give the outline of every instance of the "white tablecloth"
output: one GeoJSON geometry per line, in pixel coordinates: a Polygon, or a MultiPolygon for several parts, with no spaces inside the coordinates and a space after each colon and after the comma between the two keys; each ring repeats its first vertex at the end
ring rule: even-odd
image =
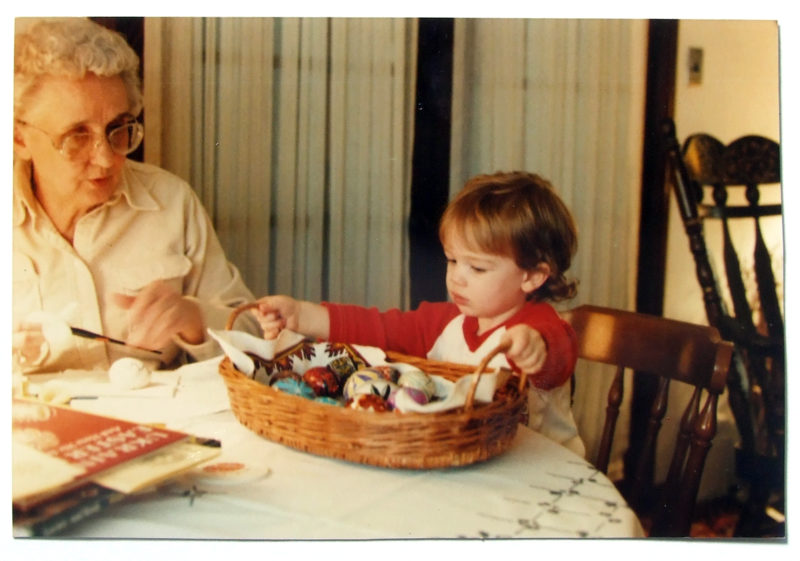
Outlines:
{"type": "Polygon", "coordinates": [[[465,467],[439,470],[397,470],[360,465],[311,455],[263,439],[238,423],[229,408],[225,385],[217,370],[219,359],[179,368],[179,382],[174,397],[103,397],[72,402],[75,407],[144,422],[161,422],[172,428],[222,441],[222,456],[212,461],[241,462],[255,469],[254,480],[221,484],[190,475],[169,486],[128,499],[69,529],[64,537],[209,539],[338,539],[605,537],[642,537],[639,521],[611,482],[593,466],[566,449],[522,426],[510,450],[495,459],[465,467]]]}

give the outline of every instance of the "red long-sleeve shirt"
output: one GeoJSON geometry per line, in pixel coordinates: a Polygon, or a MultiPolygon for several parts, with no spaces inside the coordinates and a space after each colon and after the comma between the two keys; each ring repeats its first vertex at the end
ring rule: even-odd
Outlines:
{"type": "MultiPolygon", "coordinates": [[[[455,304],[448,302],[431,303],[423,302],[415,311],[390,310],[382,313],[378,309],[325,302],[330,315],[330,340],[366,345],[431,359],[466,364],[476,364],[495,347],[506,328],[523,323],[538,331],[547,344],[547,358],[541,370],[530,378],[537,388],[547,390],[561,386],[568,381],[573,372],[577,356],[576,337],[572,329],[549,304],[540,302],[527,302],[521,310],[502,324],[478,336],[478,318],[462,315],[455,304]]],[[[491,365],[501,365],[494,360],[491,365]]],[[[509,360],[509,366],[516,368],[509,360]]]]}

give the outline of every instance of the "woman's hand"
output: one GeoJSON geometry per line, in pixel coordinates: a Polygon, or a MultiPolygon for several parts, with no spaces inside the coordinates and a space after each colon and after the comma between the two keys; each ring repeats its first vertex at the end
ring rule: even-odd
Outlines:
{"type": "Polygon", "coordinates": [[[535,374],[542,368],[547,357],[547,346],[545,341],[538,331],[525,324],[517,324],[507,329],[500,342],[511,345],[506,353],[507,358],[515,363],[520,370],[527,374],[535,374]]]}
{"type": "Polygon", "coordinates": [[[129,311],[130,331],[126,342],[132,345],[157,350],[167,346],[176,334],[189,344],[201,344],[205,339],[205,328],[203,314],[198,304],[190,299],[186,298],[162,281],[154,281],[141,290],[136,296],[114,294],[113,298],[116,304],[129,311]]]}
{"type": "Polygon", "coordinates": [[[286,329],[314,338],[327,339],[329,334],[329,315],[327,309],[320,305],[305,301],[300,301],[288,296],[277,295],[264,297],[258,300],[258,307],[251,309],[262,329],[265,339],[273,339],[277,338],[281,330],[286,329]]]}

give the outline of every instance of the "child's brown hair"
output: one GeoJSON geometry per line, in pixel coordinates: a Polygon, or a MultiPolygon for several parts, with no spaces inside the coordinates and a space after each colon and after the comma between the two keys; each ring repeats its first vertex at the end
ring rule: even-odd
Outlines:
{"type": "Polygon", "coordinates": [[[530,270],[545,262],[550,268],[550,278],[531,296],[539,301],[547,300],[558,301],[573,298],[577,291],[577,281],[566,279],[565,274],[577,249],[577,230],[570,212],[548,181],[535,174],[524,172],[498,173],[490,175],[479,175],[468,180],[461,192],[451,201],[440,220],[439,231],[440,240],[444,243],[449,232],[455,232],[469,245],[488,253],[510,256],[520,268],[530,270]]]}

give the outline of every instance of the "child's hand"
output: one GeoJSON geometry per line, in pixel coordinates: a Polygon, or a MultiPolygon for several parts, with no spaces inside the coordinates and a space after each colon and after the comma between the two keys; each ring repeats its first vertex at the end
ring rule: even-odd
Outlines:
{"type": "Polygon", "coordinates": [[[327,309],[320,305],[309,302],[297,300],[288,296],[277,295],[279,296],[267,296],[258,300],[258,307],[251,309],[263,331],[265,339],[275,339],[282,329],[288,329],[304,335],[318,338],[327,339],[329,331],[329,318],[327,309]]]}
{"type": "Polygon", "coordinates": [[[507,329],[500,343],[511,344],[506,354],[509,360],[513,361],[520,370],[527,374],[534,374],[542,368],[547,357],[547,346],[540,333],[536,330],[524,324],[517,324],[507,329]]]}
{"type": "Polygon", "coordinates": [[[298,316],[299,302],[291,297],[285,296],[267,296],[258,300],[258,307],[251,310],[262,328],[265,340],[275,339],[283,328],[287,328],[294,331],[298,330],[299,319],[298,316]]]}

